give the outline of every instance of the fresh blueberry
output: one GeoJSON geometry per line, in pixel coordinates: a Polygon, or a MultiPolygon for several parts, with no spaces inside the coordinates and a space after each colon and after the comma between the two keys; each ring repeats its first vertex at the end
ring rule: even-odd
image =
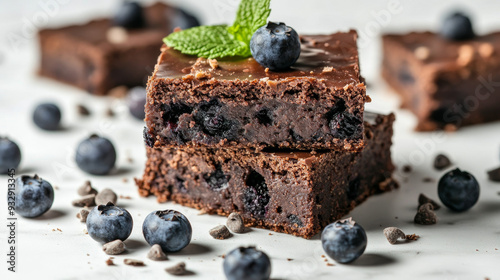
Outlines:
{"type": "Polygon", "coordinates": [[[358,117],[353,115],[347,112],[342,112],[335,115],[329,122],[329,126],[334,137],[342,139],[353,138],[357,139],[362,137],[363,125],[363,121],[358,117]]]}
{"type": "Polygon", "coordinates": [[[268,68],[273,71],[287,69],[296,62],[299,57],[301,50],[299,37],[296,31],[292,28],[283,23],[279,23],[269,22],[268,24],[258,29],[251,38],[250,45],[251,52],[255,60],[264,67],[268,68]]]}
{"type": "Polygon", "coordinates": [[[245,183],[246,183],[247,187],[244,193],[244,198],[243,196],[245,210],[249,212],[254,216],[262,218],[266,215],[270,198],[268,187],[263,176],[256,171],[252,171],[248,176],[245,183]]]}
{"type": "Polygon", "coordinates": [[[61,112],[58,106],[52,103],[42,103],[37,106],[33,114],[33,120],[36,125],[40,128],[46,130],[56,130],[60,128],[61,112]]]}
{"type": "Polygon", "coordinates": [[[145,21],[143,13],[143,9],[139,3],[135,2],[124,1],[118,10],[114,17],[113,21],[114,25],[124,27],[122,28],[130,29],[141,28],[145,26],[145,21]]]}
{"type": "Polygon", "coordinates": [[[108,173],[114,167],[116,159],[116,153],[115,149],[113,145],[108,139],[100,137],[96,135],[91,135],[89,138],[84,140],[78,145],[76,155],[76,162],[79,168],[88,173],[96,175],[103,175],[108,173]]]}
{"type": "Polygon", "coordinates": [[[130,88],[127,98],[128,107],[131,114],[131,115],[140,120],[144,120],[145,116],[146,93],[146,89],[142,87],[135,87],[131,89],[130,88]]]}
{"type": "Polygon", "coordinates": [[[183,30],[198,26],[201,25],[199,21],[196,17],[182,9],[178,8],[176,8],[173,17],[169,20],[171,21],[171,25],[175,28],[179,28],[183,30]]]}
{"type": "Polygon", "coordinates": [[[475,35],[472,25],[471,20],[467,16],[462,13],[455,13],[445,18],[441,28],[441,35],[445,38],[452,40],[465,40],[473,38],[475,35]]]}
{"type": "Polygon", "coordinates": [[[0,174],[7,174],[10,169],[15,169],[18,167],[21,160],[21,152],[19,146],[14,142],[7,138],[0,137],[0,174]]]}
{"type": "Polygon", "coordinates": [[[50,183],[42,179],[35,175],[33,177],[24,175],[25,176],[18,177],[15,182],[15,212],[24,217],[31,218],[40,216],[50,209],[54,200],[54,191],[50,183]]]}
{"type": "Polygon", "coordinates": [[[219,191],[228,188],[229,184],[230,176],[225,174],[224,173],[221,168],[221,166],[217,166],[215,171],[209,174],[204,174],[203,177],[207,183],[210,189],[214,191],[219,191]]]}
{"type": "Polygon", "coordinates": [[[163,211],[155,211],[149,214],[144,221],[143,226],[143,234],[147,242],[152,246],[155,244],[159,244],[164,252],[175,252],[179,251],[185,247],[190,243],[192,235],[192,230],[191,225],[187,218],[180,212],[173,210],[165,210],[163,211]]]}
{"type": "Polygon", "coordinates": [[[469,174],[468,172],[462,171],[457,168],[443,175],[438,184],[438,195],[443,204],[454,211],[461,212],[470,209],[478,201],[480,190],[479,184],[473,175],[469,174]]]}
{"type": "Polygon", "coordinates": [[[271,272],[271,263],[269,257],[263,252],[258,250],[254,247],[240,247],[233,250],[226,255],[223,263],[223,267],[225,275],[228,280],[265,280],[269,279],[271,272]]]}
{"type": "Polygon", "coordinates": [[[132,231],[133,225],[133,220],[129,212],[122,208],[116,206],[111,202],[109,202],[105,205],[100,205],[93,208],[87,216],[86,224],[88,233],[93,239],[103,244],[119,239],[123,241],[129,237],[132,231]]]}
{"type": "Polygon", "coordinates": [[[222,138],[229,140],[235,139],[238,129],[238,122],[230,119],[226,117],[222,111],[223,107],[218,100],[214,99],[210,101],[202,103],[194,116],[195,122],[200,125],[203,132],[211,136],[222,138]]]}
{"type": "Polygon", "coordinates": [[[321,238],[323,248],[329,257],[340,263],[349,263],[355,260],[361,256],[365,250],[367,243],[367,237],[364,229],[358,224],[353,221],[352,218],[338,221],[329,225],[323,230],[321,238]]]}

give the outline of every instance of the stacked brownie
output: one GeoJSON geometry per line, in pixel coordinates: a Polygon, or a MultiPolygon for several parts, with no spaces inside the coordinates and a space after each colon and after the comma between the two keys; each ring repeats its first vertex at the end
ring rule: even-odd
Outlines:
{"type": "Polygon", "coordinates": [[[212,60],[185,55],[164,45],[153,74],[148,83],[145,137],[148,159],[143,179],[137,181],[141,196],[155,194],[160,202],[170,200],[211,213],[225,215],[239,211],[247,225],[261,227],[310,238],[325,226],[346,214],[370,195],[388,190],[396,186],[391,177],[393,169],[390,153],[393,117],[364,112],[364,103],[369,101],[359,69],[356,31],[344,33],[301,37],[302,51],[299,60],[287,71],[273,72],[263,67],[252,58],[212,60]]]}

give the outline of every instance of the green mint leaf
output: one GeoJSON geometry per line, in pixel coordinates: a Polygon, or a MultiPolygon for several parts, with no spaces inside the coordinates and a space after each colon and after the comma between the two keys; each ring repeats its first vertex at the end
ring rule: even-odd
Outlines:
{"type": "Polygon", "coordinates": [[[173,48],[185,54],[193,55],[206,58],[218,58],[230,56],[236,56],[247,57],[251,56],[250,45],[251,38],[257,29],[265,25],[270,12],[270,0],[241,0],[235,21],[232,26],[228,27],[226,25],[206,26],[200,26],[173,33],[163,39],[164,43],[173,48]]]}
{"type": "Polygon", "coordinates": [[[226,25],[217,25],[215,26],[201,26],[188,29],[172,33],[163,39],[164,43],[173,48],[180,51],[185,54],[194,55],[206,58],[217,58],[229,56],[242,56],[247,53],[249,48],[245,43],[235,39],[233,35],[228,32],[226,25]]]}
{"type": "Polygon", "coordinates": [[[250,44],[251,37],[258,29],[266,24],[271,11],[270,6],[270,0],[242,0],[240,4],[238,9],[237,14],[235,21],[232,26],[228,27],[228,31],[238,40],[243,42],[248,45],[250,44]]]}

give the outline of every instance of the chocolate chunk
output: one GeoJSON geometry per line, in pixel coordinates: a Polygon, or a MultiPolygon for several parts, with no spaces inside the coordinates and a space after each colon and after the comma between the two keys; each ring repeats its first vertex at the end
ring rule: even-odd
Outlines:
{"type": "Polygon", "coordinates": [[[433,207],[431,203],[427,203],[420,206],[416,215],[414,219],[415,224],[428,225],[432,225],[437,223],[437,217],[433,210],[433,207]]]}
{"type": "Polygon", "coordinates": [[[433,209],[433,210],[437,210],[441,208],[439,204],[433,200],[421,193],[419,196],[418,201],[418,208],[424,204],[429,203],[432,205],[433,209]]]}
{"type": "Polygon", "coordinates": [[[91,182],[87,180],[81,187],[79,187],[77,191],[80,196],[83,196],[91,194],[97,195],[97,193],[98,193],[96,189],[92,188],[91,183],[91,182]]]}
{"type": "Polygon", "coordinates": [[[442,170],[445,169],[451,165],[451,163],[450,159],[446,156],[442,154],[438,154],[435,159],[434,162],[434,168],[438,170],[442,170]]]}
{"type": "Polygon", "coordinates": [[[144,262],[139,260],[129,259],[124,259],[124,264],[132,266],[145,266],[144,262]]]}
{"type": "Polygon", "coordinates": [[[238,213],[234,212],[229,215],[227,220],[226,223],[227,228],[233,232],[236,233],[244,233],[245,231],[245,226],[242,218],[238,213]]]}
{"type": "Polygon", "coordinates": [[[168,259],[167,255],[163,252],[160,245],[156,244],[154,244],[151,248],[147,255],[148,258],[155,261],[167,260],[168,259]]]}
{"type": "Polygon", "coordinates": [[[95,203],[98,205],[104,205],[108,203],[109,202],[111,202],[116,205],[117,200],[118,196],[112,190],[107,188],[98,193],[95,198],[95,203]]]}
{"type": "Polygon", "coordinates": [[[91,114],[87,107],[83,106],[85,105],[79,104],[78,103],[77,108],[78,114],[81,116],[89,116],[91,114]]]}
{"type": "Polygon", "coordinates": [[[125,244],[120,240],[118,239],[107,243],[103,245],[103,250],[106,254],[111,255],[117,255],[123,253],[125,250],[125,244]]]}
{"type": "Polygon", "coordinates": [[[76,217],[82,222],[86,222],[87,218],[88,215],[90,211],[89,210],[84,208],[85,209],[81,209],[77,214],[76,217]]]}
{"type": "Polygon", "coordinates": [[[390,244],[396,244],[398,239],[406,239],[406,236],[403,231],[398,228],[394,227],[388,227],[383,230],[383,232],[385,236],[390,244]]]}
{"type": "Polygon", "coordinates": [[[487,172],[489,180],[496,182],[500,182],[500,167],[495,169],[494,169],[487,172]]]}
{"type": "Polygon", "coordinates": [[[90,194],[82,197],[73,201],[72,204],[73,206],[80,207],[91,207],[96,205],[95,202],[96,195],[94,194],[90,194]]]}
{"type": "Polygon", "coordinates": [[[209,233],[213,238],[222,240],[231,237],[231,234],[228,229],[225,225],[220,225],[213,228],[209,231],[209,233]]]}
{"type": "Polygon", "coordinates": [[[182,275],[186,274],[186,264],[183,262],[179,262],[181,263],[177,263],[176,265],[165,269],[166,272],[172,275],[182,275]]]}

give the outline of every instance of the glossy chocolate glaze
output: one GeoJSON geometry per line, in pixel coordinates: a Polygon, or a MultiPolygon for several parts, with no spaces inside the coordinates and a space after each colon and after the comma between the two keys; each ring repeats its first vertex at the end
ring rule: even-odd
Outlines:
{"type": "MultiPolygon", "coordinates": [[[[196,77],[196,73],[207,73],[208,77],[220,80],[245,80],[268,79],[272,81],[278,81],[288,79],[311,79],[324,80],[329,87],[342,88],[347,85],[356,85],[362,83],[360,76],[357,47],[356,45],[357,33],[352,30],[346,33],[337,33],[329,35],[309,35],[301,36],[302,50],[298,60],[288,71],[276,72],[268,71],[252,58],[245,58],[217,59],[218,68],[213,69],[206,59],[200,58],[198,59],[194,56],[184,55],[174,49],[164,46],[154,73],[153,78],[177,79],[191,74],[196,77]]],[[[201,78],[208,78],[205,74],[201,78]]]]}

